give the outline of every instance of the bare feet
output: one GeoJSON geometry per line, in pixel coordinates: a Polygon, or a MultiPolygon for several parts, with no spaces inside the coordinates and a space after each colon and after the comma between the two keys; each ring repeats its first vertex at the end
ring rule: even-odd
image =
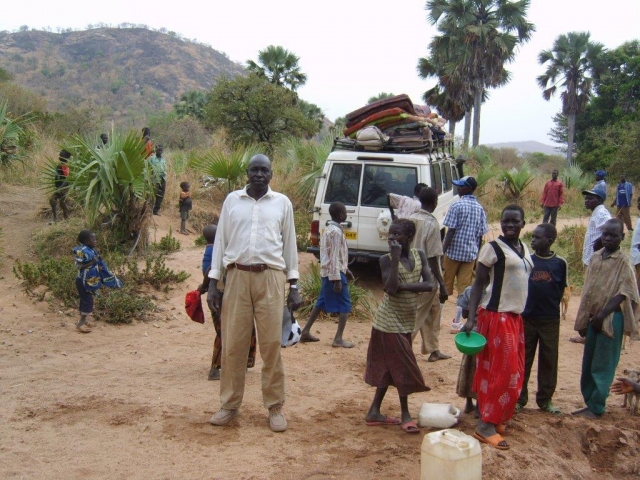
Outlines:
{"type": "Polygon", "coordinates": [[[570,342],[575,343],[584,344],[585,342],[585,337],[575,336],[577,337],[571,337],[569,340],[570,342]]]}
{"type": "Polygon", "coordinates": [[[300,342],[302,343],[313,342],[318,342],[319,340],[319,338],[314,336],[310,334],[305,334],[303,333],[300,338],[300,342]]]}
{"type": "Polygon", "coordinates": [[[178,232],[184,235],[188,235],[190,234],[186,231],[180,231],[178,232]]]}
{"type": "Polygon", "coordinates": [[[428,362],[434,362],[451,358],[450,356],[443,353],[438,350],[437,350],[433,352],[432,352],[428,358],[428,362]]]}
{"type": "Polygon", "coordinates": [[[473,399],[469,397],[467,397],[464,410],[462,411],[467,414],[473,412],[475,409],[474,402],[473,404],[473,399]]]}
{"type": "Polygon", "coordinates": [[[354,348],[354,343],[349,342],[341,339],[342,340],[334,340],[332,344],[333,347],[354,348]]]}
{"type": "Polygon", "coordinates": [[[591,411],[586,407],[575,411],[571,413],[571,415],[576,416],[580,416],[585,418],[594,419],[598,419],[602,417],[602,415],[601,414],[597,414],[591,411]]]}

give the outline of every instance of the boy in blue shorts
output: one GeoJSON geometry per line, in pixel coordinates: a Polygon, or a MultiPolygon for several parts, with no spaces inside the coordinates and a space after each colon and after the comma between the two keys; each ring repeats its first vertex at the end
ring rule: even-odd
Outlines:
{"type": "Polygon", "coordinates": [[[319,297],[301,334],[300,343],[320,341],[317,337],[311,336],[310,329],[321,312],[332,313],[339,313],[338,328],[332,346],[336,347],[351,348],[355,345],[342,339],[343,332],[347,321],[348,315],[351,311],[351,303],[347,281],[347,275],[352,276],[348,268],[348,250],[346,238],[343,232],[341,224],[347,217],[346,206],[340,202],[334,202],[329,207],[329,212],[331,219],[323,233],[320,244],[320,274],[322,278],[322,284],[319,297]]]}
{"type": "Polygon", "coordinates": [[[560,313],[560,303],[567,285],[567,277],[568,269],[566,261],[550,250],[557,237],[557,230],[553,224],[546,223],[536,226],[532,234],[531,246],[535,253],[531,257],[534,265],[528,283],[528,295],[525,309],[522,314],[525,337],[525,375],[522,390],[516,406],[516,413],[522,410],[528,401],[528,390],[527,386],[536,352],[538,348],[538,387],[536,395],[536,403],[542,411],[558,415],[562,412],[552,404],[552,399],[557,383],[560,313]]]}

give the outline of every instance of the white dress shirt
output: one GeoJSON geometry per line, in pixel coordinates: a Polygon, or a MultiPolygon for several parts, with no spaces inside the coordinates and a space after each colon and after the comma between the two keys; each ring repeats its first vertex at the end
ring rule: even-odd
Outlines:
{"type": "Polygon", "coordinates": [[[246,188],[229,193],[223,204],[214,244],[212,261],[209,277],[218,280],[222,278],[224,271],[229,264],[236,263],[245,265],[265,264],[274,269],[284,271],[288,280],[299,279],[298,260],[293,210],[290,200],[284,195],[274,191],[269,187],[267,193],[257,201],[248,195],[246,188]]]}
{"type": "Polygon", "coordinates": [[[600,204],[594,209],[587,228],[583,246],[583,253],[582,260],[584,265],[589,265],[590,259],[594,252],[593,245],[597,239],[599,239],[602,233],[602,229],[605,223],[612,218],[610,213],[604,205],[600,204]]]}

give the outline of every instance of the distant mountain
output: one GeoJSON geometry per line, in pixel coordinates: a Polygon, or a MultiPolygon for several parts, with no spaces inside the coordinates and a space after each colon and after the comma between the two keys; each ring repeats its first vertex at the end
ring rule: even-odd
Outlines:
{"type": "Polygon", "coordinates": [[[49,109],[81,104],[106,107],[116,122],[120,119],[135,120],[158,111],[169,110],[183,92],[194,89],[210,89],[220,75],[234,76],[245,72],[243,66],[232,61],[224,54],[204,45],[185,40],[175,35],[139,28],[97,28],[92,30],[57,33],[42,31],[0,32],[0,66],[14,75],[15,82],[45,96],[49,109]]]}
{"type": "Polygon", "coordinates": [[[535,141],[521,141],[519,142],[507,142],[488,144],[486,146],[494,148],[512,148],[517,150],[521,153],[531,153],[538,152],[550,155],[556,155],[563,156],[562,152],[556,149],[556,147],[535,141]]]}

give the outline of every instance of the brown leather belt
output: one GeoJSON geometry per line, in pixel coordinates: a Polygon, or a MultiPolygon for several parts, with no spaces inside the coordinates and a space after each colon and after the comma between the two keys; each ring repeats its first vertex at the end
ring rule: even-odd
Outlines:
{"type": "Polygon", "coordinates": [[[246,265],[235,263],[227,265],[227,269],[233,269],[235,268],[239,270],[244,271],[256,273],[257,272],[261,272],[270,268],[267,264],[258,264],[246,265]]]}

